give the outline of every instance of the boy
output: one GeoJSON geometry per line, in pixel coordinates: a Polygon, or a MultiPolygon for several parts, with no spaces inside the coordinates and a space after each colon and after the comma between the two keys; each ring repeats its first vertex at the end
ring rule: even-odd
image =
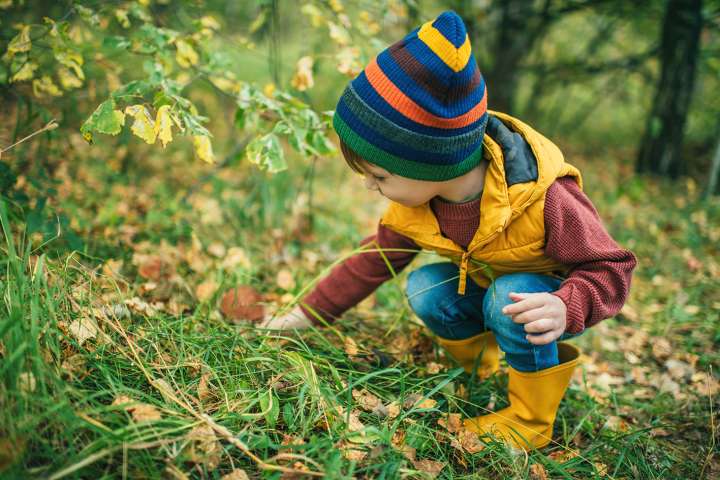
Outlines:
{"type": "MultiPolygon", "coordinates": [[[[605,230],[591,201],[583,194],[581,172],[565,162],[557,146],[527,125],[508,115],[487,110],[487,88],[476,64],[462,18],[448,10],[380,53],[347,87],[337,106],[333,122],[340,139],[343,156],[352,168],[365,176],[366,186],[392,200],[375,233],[360,243],[376,242],[380,249],[406,249],[384,253],[397,273],[406,266],[420,249],[433,250],[452,261],[426,265],[410,273],[406,289],[411,308],[466,371],[484,377],[497,371],[501,349],[508,364],[510,406],[501,411],[465,420],[465,427],[481,434],[492,434],[516,448],[535,449],[551,442],[553,422],[580,354],[576,346],[558,341],[580,334],[584,329],[619,312],[626,299],[636,259],[632,253],[619,247],[605,230]]],[[[304,328],[314,323],[313,310],[330,322],[393,276],[379,252],[357,254],[334,269],[290,314],[266,321],[266,328],[304,328]]]]}

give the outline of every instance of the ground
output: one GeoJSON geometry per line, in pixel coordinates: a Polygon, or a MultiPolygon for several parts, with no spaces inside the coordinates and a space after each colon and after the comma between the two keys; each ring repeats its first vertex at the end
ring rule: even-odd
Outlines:
{"type": "Polygon", "coordinates": [[[329,478],[714,478],[720,474],[716,453],[720,295],[720,202],[703,202],[693,181],[672,184],[632,176],[630,152],[565,152],[583,172],[587,191],[614,237],[639,257],[630,300],[619,316],[601,323],[576,340],[585,355],[557,416],[553,445],[527,455],[514,453],[497,444],[485,444],[458,427],[460,418],[505,406],[506,370],[488,379],[471,378],[445,357],[409,310],[402,292],[407,271],[440,258],[425,254],[334,325],[299,334],[264,335],[250,323],[229,321],[221,298],[228,289],[245,284],[260,295],[268,314],[299,298],[373,230],[385,204],[336,158],[318,159],[313,170],[298,160],[288,171],[271,177],[236,159],[216,168],[192,163],[183,154],[143,157],[117,148],[109,159],[103,146],[89,148],[73,137],[71,143],[86,159],[62,164],[54,172],[57,193],[45,209],[36,209],[21,221],[4,216],[3,248],[8,257],[6,276],[1,278],[8,317],[0,344],[5,382],[0,399],[2,414],[0,473],[11,478],[28,475],[52,478],[243,478],[297,478],[322,472],[329,478]],[[57,237],[57,217],[50,212],[63,212],[68,220],[57,237]],[[77,239],[83,242],[79,252],[71,249],[77,239]]]}

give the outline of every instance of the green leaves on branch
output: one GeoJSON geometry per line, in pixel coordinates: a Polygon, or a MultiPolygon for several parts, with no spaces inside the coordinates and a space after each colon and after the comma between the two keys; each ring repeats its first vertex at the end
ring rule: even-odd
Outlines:
{"type": "MultiPolygon", "coordinates": [[[[206,127],[208,120],[189,99],[194,87],[202,82],[212,85],[216,94],[236,104],[235,127],[254,136],[246,147],[246,158],[260,169],[273,173],[288,169],[284,143],[305,158],[329,154],[335,150],[327,135],[330,130],[330,115],[314,111],[310,106],[272,84],[260,88],[236,79],[234,57],[216,41],[222,25],[211,15],[203,16],[175,30],[167,25],[183,25],[155,17],[145,1],[117,4],[99,3],[90,8],[73,1],[73,14],[56,21],[46,17],[31,23],[33,17],[18,8],[16,22],[0,23],[1,33],[10,40],[0,57],[0,86],[27,82],[37,100],[52,99],[54,107],[72,102],[66,92],[84,87],[86,76],[94,79],[90,98],[97,94],[105,98],[79,128],[83,136],[90,143],[97,134],[116,136],[127,126],[131,133],[150,146],[158,143],[164,148],[181,134],[191,137],[195,155],[204,162],[214,162],[212,136],[206,127]],[[142,63],[142,70],[127,68],[142,63]]],[[[304,56],[292,84],[298,91],[312,88],[313,58],[304,56]]]]}
{"type": "Polygon", "coordinates": [[[325,155],[336,151],[327,136],[331,117],[329,113],[324,113],[322,118],[305,103],[285,92],[273,90],[268,94],[249,84],[242,84],[236,97],[238,108],[235,119],[235,124],[238,129],[260,132],[246,147],[246,158],[261,169],[274,173],[285,170],[287,166],[280,138],[285,137],[289,145],[297,152],[305,157],[325,155]]]}
{"type": "Polygon", "coordinates": [[[115,101],[109,99],[99,105],[89,118],[83,124],[80,130],[86,141],[93,142],[93,133],[99,133],[111,135],[116,135],[120,133],[125,122],[125,114],[121,111],[116,109],[115,101]]]}
{"type": "Polygon", "coordinates": [[[250,162],[255,164],[260,168],[266,170],[270,173],[275,173],[287,169],[287,164],[284,157],[284,153],[278,137],[272,133],[254,138],[246,147],[246,157],[250,162]]]}

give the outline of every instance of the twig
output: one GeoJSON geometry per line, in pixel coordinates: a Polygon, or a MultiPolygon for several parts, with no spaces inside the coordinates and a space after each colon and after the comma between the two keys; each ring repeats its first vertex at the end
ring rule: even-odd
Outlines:
{"type": "Polygon", "coordinates": [[[39,134],[48,131],[56,129],[60,125],[53,119],[44,126],[44,127],[19,140],[5,148],[0,148],[0,159],[3,153],[39,134]]]}

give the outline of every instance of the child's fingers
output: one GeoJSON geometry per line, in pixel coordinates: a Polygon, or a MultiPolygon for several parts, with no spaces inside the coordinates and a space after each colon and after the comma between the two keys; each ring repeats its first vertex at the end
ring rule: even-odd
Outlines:
{"type": "Polygon", "coordinates": [[[540,318],[540,319],[524,324],[524,329],[526,332],[536,334],[545,333],[552,330],[555,326],[555,322],[551,319],[547,318],[540,318]]]}
{"type": "Polygon", "coordinates": [[[514,315],[525,311],[543,306],[545,302],[541,294],[535,293],[526,293],[522,294],[510,293],[508,297],[517,303],[506,305],[502,310],[503,314],[508,315],[514,315]],[[517,298],[523,298],[518,301],[517,298]]]}
{"type": "Polygon", "coordinates": [[[552,330],[542,334],[536,335],[530,334],[526,335],[526,339],[532,344],[537,345],[542,345],[550,343],[560,337],[561,334],[558,331],[552,330]]]}
{"type": "Polygon", "coordinates": [[[518,314],[512,315],[513,322],[518,323],[527,323],[536,321],[544,317],[548,317],[548,313],[544,307],[542,307],[531,309],[518,314]]]}

